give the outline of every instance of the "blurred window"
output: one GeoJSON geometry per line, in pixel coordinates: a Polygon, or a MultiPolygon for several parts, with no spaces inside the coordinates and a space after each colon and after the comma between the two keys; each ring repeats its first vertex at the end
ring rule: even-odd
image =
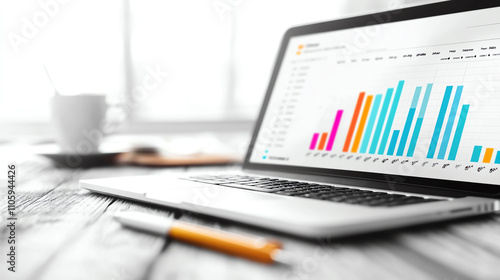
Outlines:
{"type": "Polygon", "coordinates": [[[173,1],[149,0],[63,0],[26,0],[22,1],[2,1],[0,7],[0,122],[49,122],[49,99],[53,92],[42,65],[46,65],[58,89],[62,94],[105,93],[111,102],[131,114],[130,119],[137,123],[238,120],[255,120],[264,95],[283,33],[291,26],[328,20],[351,14],[401,7],[405,3],[415,4],[431,1],[415,0],[361,0],[357,1],[303,0],[260,1],[238,0],[173,1]]]}

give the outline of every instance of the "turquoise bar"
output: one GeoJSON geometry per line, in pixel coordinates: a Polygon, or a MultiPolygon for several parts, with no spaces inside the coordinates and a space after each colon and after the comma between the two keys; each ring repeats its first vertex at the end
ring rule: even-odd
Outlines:
{"type": "Polygon", "coordinates": [[[482,150],[482,146],[474,146],[473,153],[472,152],[471,162],[479,162],[480,155],[482,150]]]}
{"type": "Polygon", "coordinates": [[[413,120],[418,102],[419,98],[422,88],[421,86],[417,86],[415,91],[411,105],[410,109],[407,116],[401,139],[397,152],[397,156],[402,156],[406,145],[413,120]]]}
{"type": "Polygon", "coordinates": [[[405,80],[400,80],[402,81],[399,81],[391,108],[384,131],[378,152],[379,155],[382,155],[384,153],[387,142],[392,126],[399,102],[404,84],[405,80]]]}
{"type": "MultiPolygon", "coordinates": [[[[455,95],[448,118],[446,127],[444,132],[443,137],[439,151],[438,155],[438,159],[444,159],[450,138],[457,112],[463,89],[463,86],[458,86],[455,95]]],[[[450,153],[451,155],[451,150],[450,153]]]]}
{"type": "Polygon", "coordinates": [[[428,83],[426,87],[425,95],[424,96],[416,123],[407,153],[408,158],[409,157],[413,157],[419,135],[425,114],[430,95],[433,85],[432,83],[428,83]]]}
{"type": "Polygon", "coordinates": [[[453,87],[454,86],[447,86],[445,92],[439,113],[431,141],[427,156],[430,159],[434,157],[435,152],[444,120],[453,87]]]}
{"type": "Polygon", "coordinates": [[[375,99],[373,104],[368,122],[367,127],[364,134],[362,144],[360,151],[360,153],[366,153],[369,141],[371,137],[374,125],[377,115],[379,107],[381,102],[382,96],[381,94],[375,96],[375,99]]]}
{"type": "Polygon", "coordinates": [[[388,88],[385,97],[384,102],[382,107],[377,125],[372,141],[369,152],[371,154],[375,154],[380,138],[380,135],[382,131],[383,125],[384,125],[390,103],[394,89],[392,88],[388,88]]]}
{"type": "Polygon", "coordinates": [[[423,120],[423,118],[417,118],[416,123],[410,143],[407,153],[407,157],[413,157],[415,151],[416,145],[420,131],[422,126],[423,120]]]}
{"type": "Polygon", "coordinates": [[[399,137],[400,130],[394,130],[389,147],[387,155],[391,155],[391,157],[394,153],[395,148],[397,140],[398,140],[398,135],[399,137]]]}
{"type": "Polygon", "coordinates": [[[497,151],[496,157],[495,160],[495,164],[500,164],[500,151],[497,151]]]}
{"type": "Polygon", "coordinates": [[[448,157],[448,160],[455,160],[463,132],[468,113],[469,109],[469,105],[463,105],[461,111],[459,118],[459,119],[452,143],[452,145],[450,149],[450,153],[448,157]]]}

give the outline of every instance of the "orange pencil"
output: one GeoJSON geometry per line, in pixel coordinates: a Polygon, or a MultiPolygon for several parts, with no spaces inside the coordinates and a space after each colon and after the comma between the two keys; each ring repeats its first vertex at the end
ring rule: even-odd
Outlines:
{"type": "Polygon", "coordinates": [[[120,212],[113,217],[123,225],[129,227],[161,235],[167,235],[175,239],[209,249],[267,264],[277,262],[289,264],[289,257],[282,249],[281,243],[274,241],[269,241],[262,238],[246,236],[241,235],[179,221],[170,218],[137,212],[120,212]]]}

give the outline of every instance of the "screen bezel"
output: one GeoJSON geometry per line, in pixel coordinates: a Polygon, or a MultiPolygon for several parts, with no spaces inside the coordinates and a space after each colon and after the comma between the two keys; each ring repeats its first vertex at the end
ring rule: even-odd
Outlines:
{"type": "Polygon", "coordinates": [[[454,193],[459,192],[465,195],[472,195],[488,197],[500,197],[500,185],[448,180],[396,175],[385,173],[378,173],[308,167],[257,163],[250,162],[251,155],[259,131],[269,103],[270,99],[289,41],[292,37],[338,30],[404,21],[409,20],[444,15],[490,8],[500,7],[499,1],[489,0],[482,0],[478,1],[449,1],[389,11],[320,23],[290,28],[284,35],[279,50],[261,109],[243,165],[243,170],[254,170],[273,171],[289,173],[315,175],[333,177],[351,178],[357,180],[362,179],[380,182],[388,182],[388,174],[392,183],[397,181],[403,191],[405,185],[446,190],[454,193]]]}

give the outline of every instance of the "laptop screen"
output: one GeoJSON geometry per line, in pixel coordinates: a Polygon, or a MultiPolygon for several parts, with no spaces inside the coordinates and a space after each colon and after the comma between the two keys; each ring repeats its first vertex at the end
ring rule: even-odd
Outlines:
{"type": "Polygon", "coordinates": [[[500,7],[479,10],[290,37],[264,115],[249,158],[249,163],[357,171],[490,184],[498,184],[500,179],[500,88],[500,7]]]}

